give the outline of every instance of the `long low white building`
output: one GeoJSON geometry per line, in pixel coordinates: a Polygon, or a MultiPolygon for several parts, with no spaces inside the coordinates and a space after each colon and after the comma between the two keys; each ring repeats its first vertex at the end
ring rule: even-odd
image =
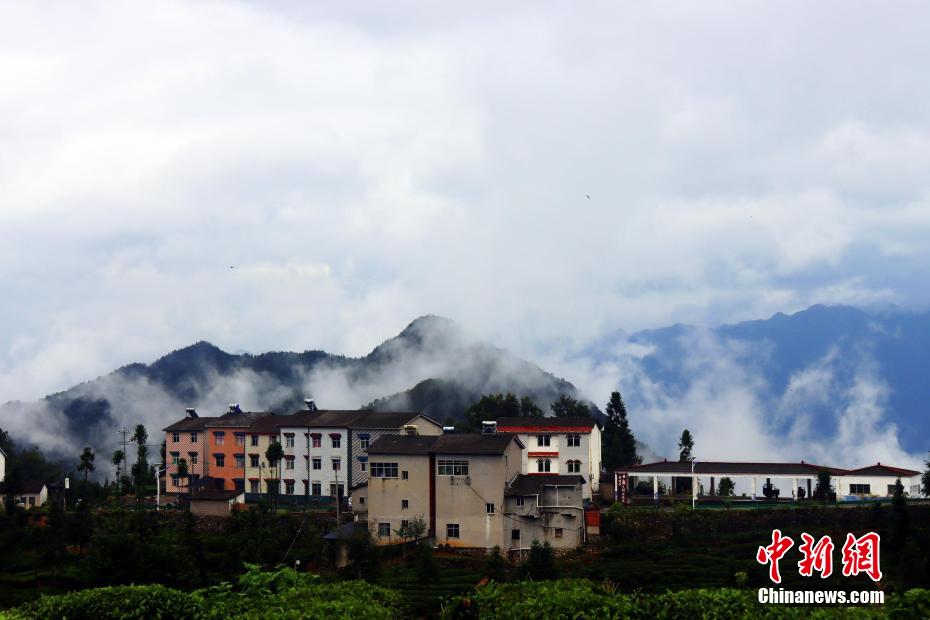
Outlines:
{"type": "Polygon", "coordinates": [[[763,495],[763,486],[768,483],[780,491],[780,498],[812,497],[819,473],[826,472],[830,474],[833,488],[839,498],[853,498],[888,497],[892,495],[896,481],[900,479],[906,493],[912,497],[921,497],[921,472],[877,463],[866,467],[851,470],[802,462],[796,463],[695,461],[695,462],[662,461],[617,469],[614,474],[614,499],[619,500],[631,495],[637,484],[644,480],[651,483],[654,497],[659,495],[659,482],[674,478],[692,478],[692,494],[697,497],[702,486],[704,490],[703,496],[716,496],[721,478],[728,478],[734,482],[749,483],[748,495],[754,499],[763,495]]]}

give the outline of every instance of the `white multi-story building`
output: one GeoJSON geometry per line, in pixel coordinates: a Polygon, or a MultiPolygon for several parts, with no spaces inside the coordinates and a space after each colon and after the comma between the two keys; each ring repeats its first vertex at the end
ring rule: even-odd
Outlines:
{"type": "Polygon", "coordinates": [[[3,482],[5,480],[6,462],[6,455],[4,451],[0,447],[0,482],[3,482]]]}
{"type": "Polygon", "coordinates": [[[601,467],[601,428],[593,417],[510,417],[497,419],[496,426],[490,424],[488,428],[501,433],[515,433],[526,448],[523,452],[522,473],[530,475],[537,474],[580,474],[588,483],[582,488],[582,497],[589,500],[598,490],[601,467]]]}
{"type": "Polygon", "coordinates": [[[366,483],[368,474],[367,446],[379,436],[405,434],[442,435],[442,425],[418,412],[386,412],[355,410],[304,410],[280,420],[280,439],[285,455],[285,465],[282,471],[280,492],[285,495],[335,496],[344,497],[346,490],[366,483]]]}

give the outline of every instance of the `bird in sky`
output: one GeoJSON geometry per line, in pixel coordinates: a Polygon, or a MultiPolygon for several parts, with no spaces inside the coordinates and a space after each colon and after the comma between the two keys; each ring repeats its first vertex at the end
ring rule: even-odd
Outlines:
{"type": "Polygon", "coordinates": [[[590,201],[591,198],[589,194],[586,194],[587,199],[589,199],[590,201]]]}

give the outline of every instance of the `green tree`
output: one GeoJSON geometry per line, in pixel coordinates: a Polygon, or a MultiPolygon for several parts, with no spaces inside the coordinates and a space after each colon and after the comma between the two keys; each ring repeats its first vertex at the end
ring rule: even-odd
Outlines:
{"type": "Polygon", "coordinates": [[[404,541],[404,546],[411,541],[417,541],[423,538],[427,531],[427,524],[423,515],[417,515],[414,519],[405,521],[399,529],[395,530],[396,535],[404,541]]]}
{"type": "Polygon", "coordinates": [[[570,396],[562,394],[555,402],[551,403],[550,408],[556,417],[591,417],[591,410],[590,406],[570,396]]]}
{"type": "Polygon", "coordinates": [[[815,498],[823,500],[828,500],[833,491],[832,484],[832,479],[830,473],[825,470],[818,471],[816,485],[813,494],[815,498]]]}
{"type": "Polygon", "coordinates": [[[693,451],[694,443],[692,435],[688,429],[684,429],[681,435],[678,446],[680,451],[679,456],[679,462],[689,462],[693,460],[693,451]]]}
{"type": "Polygon", "coordinates": [[[495,546],[487,558],[484,565],[484,575],[489,579],[501,583],[505,582],[507,578],[506,566],[506,562],[502,555],[500,546],[495,546]]]}
{"type": "Polygon", "coordinates": [[[523,576],[535,581],[548,580],[553,580],[558,578],[558,573],[555,564],[554,554],[551,546],[547,540],[544,544],[540,544],[538,540],[534,540],[531,545],[529,555],[526,561],[522,567],[523,576]]]}
{"type": "Polygon", "coordinates": [[[149,471],[148,457],[148,448],[146,444],[148,438],[148,434],[143,424],[136,425],[136,427],[133,435],[131,439],[136,444],[137,460],[132,469],[132,473],[136,490],[137,502],[141,510],[144,487],[149,471]]]}
{"type": "MultiPolygon", "coordinates": [[[[184,458],[180,458],[178,462],[177,469],[176,473],[178,480],[183,482],[182,486],[186,489],[189,489],[188,481],[190,476],[187,460],[184,458]]],[[[189,502],[188,505],[189,508],[189,502]]]]}
{"type": "Polygon", "coordinates": [[[497,420],[506,417],[543,417],[543,412],[528,395],[518,399],[515,394],[509,392],[505,394],[498,393],[482,395],[480,399],[468,407],[464,413],[466,430],[481,431],[483,421],[497,420]]]}
{"type": "Polygon", "coordinates": [[[274,483],[272,487],[272,510],[274,515],[276,515],[277,503],[277,497],[279,490],[280,478],[279,473],[280,463],[284,456],[284,452],[283,448],[279,442],[273,440],[268,447],[265,454],[269,467],[274,467],[275,475],[274,483]]]}
{"type": "Polygon", "coordinates": [[[125,460],[125,453],[121,450],[118,449],[113,453],[111,461],[116,468],[116,480],[117,488],[121,487],[120,486],[122,466],[125,460]]]}
{"type": "Polygon", "coordinates": [[[732,479],[728,477],[724,477],[720,479],[717,491],[717,494],[721,496],[726,497],[732,496],[734,491],[735,485],[732,479]]]}
{"type": "Polygon", "coordinates": [[[95,455],[90,447],[85,447],[79,458],[80,460],[76,470],[83,472],[84,476],[84,481],[86,482],[89,473],[95,470],[94,459],[95,461],[95,455]]]}
{"type": "Polygon", "coordinates": [[[900,478],[896,478],[892,499],[892,534],[891,541],[892,547],[899,549],[904,546],[910,531],[909,515],[908,513],[905,490],[900,478]]]}
{"type": "Polygon", "coordinates": [[[603,440],[605,449],[603,456],[604,464],[607,470],[613,470],[617,468],[641,463],[641,458],[637,457],[635,438],[630,428],[627,416],[627,412],[622,397],[618,391],[613,391],[606,407],[607,418],[605,423],[603,440]]]}

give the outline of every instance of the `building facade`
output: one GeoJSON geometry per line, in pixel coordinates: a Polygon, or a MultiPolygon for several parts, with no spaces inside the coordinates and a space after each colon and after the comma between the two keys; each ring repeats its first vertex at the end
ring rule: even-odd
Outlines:
{"type": "Polygon", "coordinates": [[[0,484],[5,480],[6,470],[6,455],[2,448],[0,448],[0,484]]]}
{"type": "Polygon", "coordinates": [[[206,464],[207,446],[207,437],[204,429],[207,422],[216,419],[200,417],[194,409],[186,409],[186,417],[163,429],[165,433],[166,467],[165,492],[176,494],[186,492],[191,482],[195,482],[200,479],[207,476],[206,464]],[[188,469],[188,479],[180,480],[178,476],[178,466],[181,459],[185,459],[188,469]]]}
{"type": "Polygon", "coordinates": [[[521,471],[525,474],[577,474],[585,477],[586,483],[582,491],[584,499],[589,499],[597,493],[601,470],[601,429],[593,417],[514,417],[497,419],[496,432],[516,434],[525,446],[521,471]]]}
{"type": "Polygon", "coordinates": [[[508,483],[520,473],[523,445],[515,435],[502,433],[491,435],[450,434],[435,436],[383,436],[369,447],[367,494],[368,517],[371,530],[378,544],[392,544],[402,540],[398,533],[405,524],[421,518],[425,523],[427,536],[438,544],[453,546],[490,549],[494,547],[508,548],[507,536],[510,531],[504,496],[508,483]]]}
{"type": "Polygon", "coordinates": [[[566,475],[532,475],[520,474],[510,481],[505,491],[504,513],[509,519],[509,531],[505,531],[506,549],[513,551],[525,551],[529,549],[533,541],[548,542],[555,548],[575,548],[583,544],[585,537],[585,523],[583,501],[583,488],[588,484],[584,477],[576,474],[566,475]]]}
{"type": "Polygon", "coordinates": [[[365,484],[368,476],[368,446],[379,437],[391,435],[396,436],[406,432],[428,436],[441,435],[442,425],[418,412],[384,412],[357,410],[305,410],[288,417],[279,430],[285,454],[285,475],[282,481],[281,494],[308,494],[312,497],[327,496],[345,498],[348,489],[365,484]]]}

